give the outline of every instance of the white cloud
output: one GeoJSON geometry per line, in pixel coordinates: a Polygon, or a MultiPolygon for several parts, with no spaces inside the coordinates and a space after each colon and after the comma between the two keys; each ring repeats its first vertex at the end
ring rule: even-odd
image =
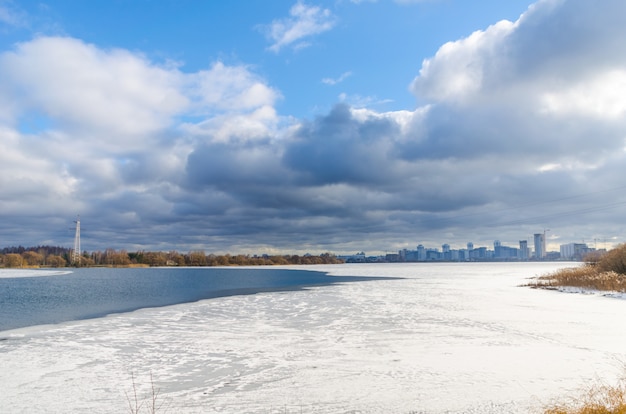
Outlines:
{"type": "Polygon", "coordinates": [[[220,112],[238,112],[250,110],[265,106],[272,106],[280,94],[265,84],[259,77],[254,75],[246,67],[229,67],[218,61],[207,71],[203,71],[187,76],[187,94],[192,96],[198,111],[207,113],[220,112]]]}
{"type": "Polygon", "coordinates": [[[272,108],[279,94],[244,66],[227,66],[220,62],[214,63],[209,69],[191,73],[183,73],[179,67],[169,64],[162,66],[149,61],[144,57],[122,49],[104,50],[72,38],[44,37],[17,45],[16,50],[0,54],[0,75],[4,81],[0,86],[0,100],[6,101],[5,122],[18,123],[24,115],[38,114],[52,121],[53,126],[68,133],[82,132],[81,141],[91,136],[98,137],[107,136],[98,149],[108,148],[114,152],[116,147],[123,151],[145,148],[146,142],[169,128],[175,128],[178,117],[190,116],[198,119],[225,116],[255,114],[260,108],[272,108]]]}
{"type": "Polygon", "coordinates": [[[40,111],[73,129],[100,129],[108,131],[111,140],[116,141],[118,137],[153,133],[168,125],[172,116],[183,110],[188,104],[188,100],[180,91],[181,76],[178,72],[166,70],[150,63],[142,57],[121,49],[106,51],[72,38],[50,37],[41,37],[30,42],[19,44],[15,51],[3,53],[0,57],[0,72],[3,79],[11,85],[17,103],[23,111],[40,111]]]}
{"type": "Polygon", "coordinates": [[[357,108],[363,108],[376,106],[383,105],[393,101],[389,99],[381,99],[377,97],[373,96],[349,95],[345,93],[341,93],[338,97],[339,102],[345,103],[357,108]]]}
{"type": "Polygon", "coordinates": [[[203,141],[222,142],[236,141],[237,142],[246,141],[265,140],[272,139],[277,136],[277,128],[280,121],[274,108],[270,106],[262,106],[251,112],[239,114],[233,113],[213,116],[201,122],[194,124],[187,124],[182,126],[183,131],[195,137],[204,137],[203,141]]]}
{"type": "MultiPolygon", "coordinates": [[[[490,152],[516,148],[515,154],[525,151],[544,166],[548,157],[578,157],[584,154],[592,164],[595,158],[621,145],[626,107],[626,73],[623,68],[626,63],[626,46],[618,40],[626,36],[626,30],[614,16],[626,11],[624,2],[610,1],[601,9],[581,0],[544,0],[535,4],[515,22],[503,21],[463,39],[443,45],[433,58],[425,60],[419,75],[411,86],[418,99],[436,104],[436,112],[442,121],[447,117],[454,120],[453,124],[443,125],[431,118],[429,130],[441,135],[430,148],[465,145],[468,156],[477,148],[490,152]]],[[[452,148],[450,154],[458,155],[452,148]]]]}
{"type": "MultiPolygon", "coordinates": [[[[73,38],[41,37],[16,45],[13,50],[0,53],[0,102],[6,103],[0,116],[0,174],[3,191],[0,200],[4,214],[22,209],[25,213],[43,205],[59,214],[81,207],[92,210],[92,214],[115,199],[131,199],[140,204],[139,197],[167,197],[161,188],[178,186],[182,180],[188,156],[195,146],[207,141],[245,140],[271,136],[278,121],[273,105],[280,95],[244,66],[228,66],[218,61],[208,69],[190,73],[183,72],[180,65],[158,64],[139,54],[121,49],[103,49],[73,38]]],[[[133,208],[120,201],[119,210],[133,208]]],[[[168,203],[164,200],[164,215],[168,203]]]]}
{"type": "Polygon", "coordinates": [[[337,78],[323,78],[321,82],[327,85],[333,86],[342,82],[349,77],[352,76],[352,71],[348,71],[343,73],[337,78]]]}
{"type": "Polygon", "coordinates": [[[471,99],[473,94],[481,91],[486,76],[498,71],[501,55],[504,51],[501,46],[508,34],[514,30],[515,25],[508,21],[502,21],[483,31],[476,31],[467,38],[445,44],[439,49],[434,57],[424,61],[418,77],[414,80],[412,88],[418,96],[437,101],[463,101],[467,99],[471,99]]]}
{"type": "Polygon", "coordinates": [[[269,49],[274,52],[278,53],[282,48],[289,46],[295,49],[299,49],[309,45],[305,39],[318,34],[328,31],[334,27],[336,20],[329,9],[325,9],[315,6],[309,6],[302,2],[297,2],[290,10],[290,17],[274,21],[263,29],[269,40],[273,42],[269,49]]]}
{"type": "Polygon", "coordinates": [[[48,214],[62,204],[61,199],[72,196],[76,189],[77,180],[69,174],[65,165],[49,158],[34,156],[33,151],[38,144],[32,137],[23,137],[18,133],[10,128],[0,127],[0,187],[2,191],[0,198],[0,209],[3,214],[14,214],[18,215],[29,214],[35,215],[48,214]],[[41,203],[42,199],[47,201],[41,203]]]}
{"type": "Polygon", "coordinates": [[[616,68],[605,72],[598,72],[574,84],[562,85],[557,88],[547,88],[540,98],[542,104],[541,109],[549,114],[560,116],[593,116],[610,119],[618,119],[626,115],[626,71],[620,68],[616,68]]]}
{"type": "MultiPolygon", "coordinates": [[[[372,110],[376,98],[342,94],[333,110],[312,120],[293,121],[286,125],[274,106],[280,94],[245,66],[228,66],[218,61],[205,70],[185,74],[182,66],[161,65],[126,50],[104,50],[75,39],[41,38],[17,46],[14,51],[0,54],[0,186],[0,211],[30,211],[54,198],[51,209],[63,214],[79,205],[102,217],[102,227],[114,228],[117,217],[132,217],[134,227],[157,228],[165,240],[182,239],[179,244],[211,247],[215,240],[237,246],[272,245],[288,250],[299,243],[322,245],[331,238],[337,243],[359,240],[409,240],[452,234],[475,241],[496,237],[515,240],[547,226],[569,232],[592,232],[607,238],[625,233],[618,208],[594,217],[575,216],[571,210],[599,211],[598,206],[624,205],[623,191],[609,191],[571,203],[572,195],[624,186],[626,125],[626,29],[621,21],[626,5],[622,0],[606,0],[603,8],[586,0],[542,0],[515,22],[502,22],[445,45],[426,62],[411,87],[421,105],[413,111],[385,112],[372,110]],[[49,120],[41,129],[28,132],[23,127],[25,118],[49,120]],[[533,218],[543,208],[551,223],[533,218]],[[545,203],[560,198],[567,202],[545,203]]],[[[294,24],[303,14],[295,10],[275,40],[275,50],[295,46],[311,33],[294,24]]],[[[114,245],[127,242],[131,236],[112,230],[121,239],[108,241],[114,245]]],[[[139,243],[152,244],[155,234],[147,234],[139,243]]]]}

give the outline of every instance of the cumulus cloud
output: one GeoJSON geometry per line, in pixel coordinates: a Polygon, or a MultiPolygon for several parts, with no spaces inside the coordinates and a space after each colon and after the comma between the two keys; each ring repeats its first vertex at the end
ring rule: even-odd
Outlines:
{"type": "MultiPolygon", "coordinates": [[[[626,201],[609,190],[620,186],[608,171],[617,176],[625,160],[625,125],[622,114],[624,102],[621,44],[615,43],[623,30],[616,18],[624,9],[620,2],[610,2],[605,9],[593,11],[586,1],[540,1],[515,22],[502,21],[459,40],[443,45],[435,55],[426,61],[410,87],[423,106],[412,112],[380,113],[339,104],[328,114],[303,123],[280,144],[283,149],[274,155],[287,170],[273,177],[279,188],[289,188],[292,194],[319,195],[308,205],[281,198],[282,202],[308,215],[314,228],[322,210],[327,223],[344,219],[351,238],[367,238],[374,234],[381,240],[428,237],[440,241],[443,230],[449,237],[508,238],[514,243],[547,225],[562,226],[577,235],[590,230],[577,225],[583,216],[626,201]],[[598,185],[607,189],[603,194],[584,195],[598,185]],[[332,202],[322,202],[324,194],[333,194],[332,202]],[[359,226],[347,217],[358,218],[359,226]],[[570,196],[579,195],[573,205],[570,196]]],[[[604,220],[597,220],[595,232],[613,233],[620,209],[607,209],[604,220]]],[[[276,194],[268,188],[265,193],[276,194]]]]}
{"type": "MultiPolygon", "coordinates": [[[[456,181],[461,173],[473,176],[476,192],[485,194],[490,203],[512,206],[505,216],[532,217],[532,209],[513,208],[533,201],[552,200],[555,194],[568,194],[598,185],[609,186],[615,183],[614,179],[600,180],[597,175],[606,163],[624,163],[624,88],[623,67],[624,45],[619,42],[625,31],[616,16],[626,11],[626,6],[620,1],[607,1],[601,8],[579,0],[559,1],[545,0],[535,4],[516,22],[502,21],[462,39],[443,45],[433,57],[424,61],[422,68],[411,87],[420,102],[427,102],[430,106],[427,113],[397,148],[399,156],[410,162],[435,162],[435,168],[450,159],[457,165],[456,175],[448,178],[456,181]],[[481,165],[490,165],[490,175],[475,169],[481,165]]],[[[541,206],[551,212],[567,210],[568,203],[541,206]]],[[[601,197],[587,203],[598,208],[609,204],[610,198],[601,197]]],[[[572,223],[572,215],[564,214],[552,220],[572,223]]],[[[615,219],[615,215],[608,213],[607,222],[615,219]]]]}
{"type": "Polygon", "coordinates": [[[332,29],[336,23],[336,19],[329,9],[325,9],[315,6],[310,6],[300,1],[290,9],[288,18],[273,21],[270,25],[261,27],[266,36],[273,44],[268,49],[277,53],[283,48],[289,46],[295,49],[300,49],[310,45],[306,39],[332,29]]]}
{"type": "Polygon", "coordinates": [[[38,110],[70,127],[79,129],[92,128],[106,128],[114,141],[116,136],[152,133],[166,126],[172,116],[182,110],[187,104],[187,98],[179,92],[180,74],[152,65],[143,58],[124,50],[114,50],[106,51],[72,38],[41,37],[30,42],[19,44],[15,50],[3,54],[0,58],[2,76],[12,89],[21,111],[38,110]]]}
{"type": "MultiPolygon", "coordinates": [[[[41,217],[62,214],[77,208],[93,230],[91,240],[99,238],[114,246],[132,243],[147,247],[257,251],[261,245],[286,250],[382,250],[443,242],[459,246],[471,240],[478,244],[498,238],[510,245],[545,228],[552,228],[552,238],[566,242],[623,235],[623,172],[626,167],[626,86],[624,28],[619,18],[626,10],[623,1],[606,0],[601,8],[583,0],[541,0],[514,22],[503,21],[442,46],[435,55],[426,60],[410,85],[419,107],[396,112],[379,112],[340,101],[330,112],[308,120],[285,119],[274,108],[281,94],[246,66],[230,66],[217,62],[205,70],[189,73],[153,62],[143,56],[123,50],[107,50],[70,38],[38,38],[0,54],[0,100],[7,108],[0,116],[0,212],[32,211],[54,199],[41,217]]],[[[274,40],[275,50],[294,45],[316,31],[296,25],[308,14],[313,22],[324,21],[325,11],[298,3],[274,40]]],[[[4,223],[5,232],[17,230],[4,223]]]]}
{"type": "Polygon", "coordinates": [[[208,69],[186,74],[178,68],[153,62],[139,54],[120,49],[103,49],[73,38],[59,37],[39,37],[0,54],[0,102],[8,103],[0,121],[0,174],[2,178],[2,214],[37,212],[55,216],[81,212],[85,218],[101,220],[104,228],[115,223],[128,223],[129,218],[154,225],[154,220],[161,220],[181,202],[188,155],[202,145],[228,138],[240,142],[263,135],[267,137],[278,121],[273,105],[279,94],[244,66],[226,66],[218,61],[208,69]]]}
{"type": "Polygon", "coordinates": [[[621,2],[607,2],[611,7],[595,8],[583,1],[569,1],[543,1],[536,4],[515,23],[501,22],[461,40],[443,45],[434,57],[425,61],[419,75],[413,82],[412,89],[418,97],[436,104],[428,123],[429,141],[408,144],[407,151],[417,156],[440,156],[471,157],[484,153],[509,153],[513,156],[524,154],[540,163],[559,157],[585,158],[590,164],[603,154],[621,148],[624,124],[620,118],[624,110],[624,93],[623,46],[616,43],[617,32],[622,26],[613,16],[626,10],[621,2]]]}
{"type": "Polygon", "coordinates": [[[290,168],[303,174],[303,181],[318,184],[332,184],[343,183],[359,185],[364,184],[369,185],[379,181],[386,182],[393,179],[394,163],[387,159],[389,148],[398,132],[397,125],[388,119],[369,117],[362,121],[355,119],[347,105],[337,105],[328,116],[320,118],[315,122],[303,124],[295,135],[296,140],[288,146],[284,159],[290,168]]]}
{"type": "Polygon", "coordinates": [[[229,67],[218,61],[208,70],[187,76],[187,93],[193,97],[198,111],[204,114],[208,114],[224,112],[239,112],[247,110],[253,110],[260,107],[271,107],[279,96],[276,91],[269,87],[257,76],[244,67],[229,67]]]}

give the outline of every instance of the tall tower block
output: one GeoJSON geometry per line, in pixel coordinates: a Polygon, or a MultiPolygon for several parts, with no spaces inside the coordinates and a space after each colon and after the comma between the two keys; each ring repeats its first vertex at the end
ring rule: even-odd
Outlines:
{"type": "Polygon", "coordinates": [[[545,231],[544,233],[540,233],[534,234],[535,257],[535,259],[540,260],[545,258],[546,254],[545,235],[545,231]]]}

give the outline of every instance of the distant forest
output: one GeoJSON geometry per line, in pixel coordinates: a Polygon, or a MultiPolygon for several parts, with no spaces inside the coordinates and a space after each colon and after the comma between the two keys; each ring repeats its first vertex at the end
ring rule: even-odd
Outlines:
{"type": "Polygon", "coordinates": [[[0,267],[10,268],[33,267],[93,267],[100,266],[104,267],[161,266],[249,266],[331,264],[344,263],[333,254],[327,253],[319,255],[239,255],[222,255],[206,254],[201,251],[192,251],[185,254],[174,251],[167,252],[148,252],[144,251],[130,252],[123,250],[106,249],[105,251],[83,252],[76,263],[72,263],[72,249],[56,246],[47,246],[25,247],[19,246],[17,247],[6,247],[0,250],[0,267]]]}

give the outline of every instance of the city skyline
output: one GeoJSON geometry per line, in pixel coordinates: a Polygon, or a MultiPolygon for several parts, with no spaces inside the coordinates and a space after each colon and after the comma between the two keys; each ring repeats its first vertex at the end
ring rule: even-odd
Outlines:
{"type": "Polygon", "coordinates": [[[224,253],[386,252],[412,247],[413,241],[487,244],[498,238],[508,245],[545,231],[548,250],[560,244],[597,240],[608,248],[624,242],[626,194],[626,43],[626,28],[619,17],[626,15],[626,2],[615,0],[525,0],[468,2],[460,0],[279,0],[271,2],[236,0],[232,2],[117,0],[23,2],[0,0],[0,237],[0,245],[73,245],[73,219],[81,215],[82,249],[170,250],[224,253]]]}
{"type": "MultiPolygon", "coordinates": [[[[589,238],[573,239],[569,237],[556,236],[551,236],[552,230],[548,229],[542,229],[541,231],[530,234],[509,240],[497,236],[487,240],[468,237],[466,242],[462,240],[452,241],[443,241],[436,238],[431,238],[416,242],[414,241],[394,244],[394,246],[401,246],[397,250],[410,249],[418,245],[423,245],[429,248],[438,248],[443,250],[444,245],[456,250],[465,249],[470,249],[470,244],[476,247],[486,247],[493,246],[497,243],[503,246],[512,247],[516,246],[519,247],[522,242],[526,243],[531,255],[535,254],[535,247],[537,240],[537,236],[541,236],[544,249],[543,254],[558,252],[563,245],[576,244],[580,244],[589,246],[589,248],[599,250],[609,250],[621,244],[625,243],[624,239],[619,239],[609,240],[605,238],[589,238]]],[[[396,250],[388,247],[383,250],[378,250],[373,252],[375,255],[388,254],[396,250]]],[[[348,255],[350,254],[342,251],[343,254],[348,255]]],[[[364,249],[358,249],[356,250],[363,251],[364,249]]]]}
{"type": "Polygon", "coordinates": [[[417,262],[440,261],[518,261],[569,260],[582,261],[589,254],[595,252],[605,253],[608,249],[589,246],[585,243],[569,243],[559,245],[558,251],[547,250],[545,242],[545,233],[538,233],[533,235],[533,244],[529,245],[527,240],[520,240],[517,246],[504,245],[500,240],[493,240],[493,250],[489,246],[477,245],[469,241],[465,246],[457,249],[452,248],[449,244],[444,243],[437,247],[418,244],[414,250],[405,248],[395,253],[385,253],[384,255],[368,254],[362,251],[355,254],[339,255],[339,257],[348,262],[417,262]]]}

